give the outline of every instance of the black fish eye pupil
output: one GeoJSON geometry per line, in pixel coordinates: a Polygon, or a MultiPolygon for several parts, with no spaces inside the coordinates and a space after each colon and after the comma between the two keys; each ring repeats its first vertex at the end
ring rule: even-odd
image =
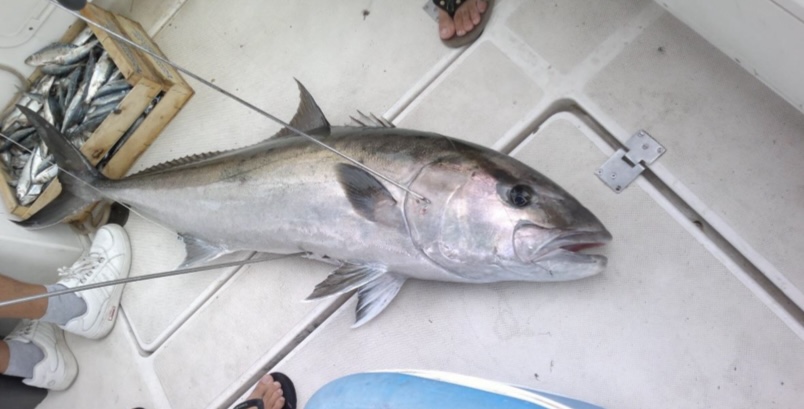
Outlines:
{"type": "Polygon", "coordinates": [[[531,194],[529,190],[526,186],[521,185],[517,185],[512,188],[509,193],[509,199],[512,205],[516,207],[520,208],[528,206],[531,202],[531,194]]]}

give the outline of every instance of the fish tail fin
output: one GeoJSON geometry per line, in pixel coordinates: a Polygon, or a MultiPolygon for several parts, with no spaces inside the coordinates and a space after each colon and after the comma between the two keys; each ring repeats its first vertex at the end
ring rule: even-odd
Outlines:
{"type": "Polygon", "coordinates": [[[34,229],[47,227],[56,224],[69,217],[78,214],[86,206],[102,198],[101,194],[94,186],[107,179],[85,158],[83,154],[56,129],[42,117],[26,107],[19,106],[20,110],[27,116],[48,148],[49,152],[53,155],[60,170],[59,179],[62,186],[62,192],[54,200],[38,212],[27,219],[16,223],[21,226],[34,229]]]}

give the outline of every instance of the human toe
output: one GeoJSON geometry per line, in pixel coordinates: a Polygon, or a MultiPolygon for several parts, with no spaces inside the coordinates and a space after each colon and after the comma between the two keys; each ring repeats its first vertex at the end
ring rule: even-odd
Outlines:
{"type": "Polygon", "coordinates": [[[439,24],[439,35],[442,40],[446,40],[452,38],[455,34],[456,29],[455,24],[453,20],[449,15],[449,14],[442,10],[439,10],[438,22],[439,24]]]}
{"type": "Polygon", "coordinates": [[[285,399],[282,395],[282,390],[280,389],[273,393],[269,399],[265,401],[265,405],[266,409],[281,409],[285,404],[285,399]]]}
{"type": "Polygon", "coordinates": [[[461,36],[465,35],[473,29],[475,25],[472,20],[471,11],[470,13],[469,7],[461,7],[455,14],[455,20],[457,35],[461,36]]]}
{"type": "Polygon", "coordinates": [[[481,21],[482,17],[481,15],[483,13],[479,10],[478,5],[481,1],[476,1],[466,7],[469,9],[470,20],[471,19],[473,26],[477,26],[481,21]]]}
{"type": "Polygon", "coordinates": [[[486,12],[488,5],[487,1],[483,0],[477,0],[474,2],[476,10],[481,14],[486,12]]]}
{"type": "Polygon", "coordinates": [[[263,399],[267,396],[269,397],[277,390],[279,390],[279,384],[273,380],[273,379],[268,373],[259,380],[252,392],[249,396],[249,399],[263,399]]]}

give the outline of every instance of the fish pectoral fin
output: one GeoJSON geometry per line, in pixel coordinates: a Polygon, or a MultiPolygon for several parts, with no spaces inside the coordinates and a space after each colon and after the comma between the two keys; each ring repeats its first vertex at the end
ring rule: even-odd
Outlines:
{"type": "MultiPolygon", "coordinates": [[[[322,131],[329,132],[330,125],[323,113],[311,95],[300,81],[296,80],[300,93],[300,102],[296,113],[289,124],[290,126],[303,132],[322,131]]],[[[296,133],[287,128],[283,128],[275,137],[292,136],[296,136],[296,133]]]]}
{"type": "Polygon", "coordinates": [[[316,285],[313,292],[305,300],[311,300],[344,293],[364,285],[376,279],[386,273],[387,270],[385,266],[377,264],[352,264],[348,263],[343,265],[330,274],[325,280],[316,285]]]}
{"type": "Polygon", "coordinates": [[[194,266],[208,262],[230,252],[224,248],[209,243],[201,239],[188,235],[181,234],[179,235],[185,244],[186,250],[186,256],[179,268],[184,268],[194,266]]]}
{"type": "Polygon", "coordinates": [[[341,163],[336,166],[337,178],[349,201],[356,213],[370,221],[392,226],[396,226],[402,222],[402,217],[396,206],[397,202],[391,194],[380,181],[364,170],[349,164],[341,163]]]}
{"type": "Polygon", "coordinates": [[[361,287],[358,293],[358,304],[356,308],[356,320],[351,328],[356,328],[366,323],[372,319],[385,309],[398,293],[405,282],[407,278],[391,273],[387,273],[361,287]]]}

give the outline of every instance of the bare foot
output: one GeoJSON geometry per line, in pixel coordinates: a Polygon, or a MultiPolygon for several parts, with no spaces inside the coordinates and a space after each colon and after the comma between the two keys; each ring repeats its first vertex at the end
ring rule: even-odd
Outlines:
{"type": "Polygon", "coordinates": [[[268,374],[265,374],[258,382],[248,399],[263,399],[264,409],[280,409],[284,406],[285,402],[281,385],[277,382],[268,374]]]}
{"type": "Polygon", "coordinates": [[[480,23],[482,14],[486,12],[488,4],[485,0],[465,0],[458,8],[455,13],[454,18],[451,18],[447,12],[440,8],[438,20],[439,24],[439,33],[442,40],[447,40],[456,35],[460,37],[464,36],[480,23]]]}

